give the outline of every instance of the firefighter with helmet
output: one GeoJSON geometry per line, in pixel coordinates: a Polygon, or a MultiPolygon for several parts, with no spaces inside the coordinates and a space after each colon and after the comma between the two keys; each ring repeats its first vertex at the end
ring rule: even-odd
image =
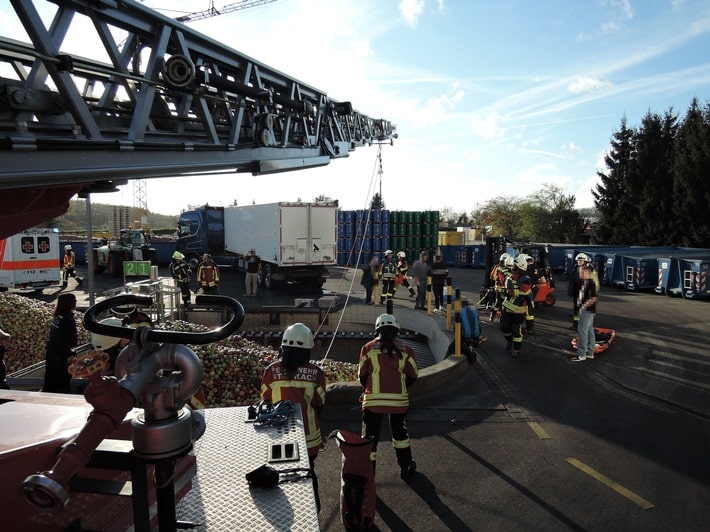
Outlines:
{"type": "Polygon", "coordinates": [[[499,261],[491,270],[489,277],[493,286],[493,292],[491,306],[490,322],[492,322],[501,316],[502,303],[504,298],[504,291],[505,281],[509,273],[506,265],[506,261],[510,256],[506,251],[499,256],[499,261]]]}
{"type": "Polygon", "coordinates": [[[578,295],[583,283],[581,275],[581,268],[591,264],[589,256],[585,253],[578,253],[575,257],[575,265],[571,274],[568,286],[568,296],[572,297],[573,305],[572,325],[570,329],[576,330],[579,322],[578,295]]]}
{"type": "Polygon", "coordinates": [[[500,327],[506,341],[506,350],[510,351],[513,357],[518,358],[522,347],[523,337],[522,327],[524,323],[531,290],[531,281],[526,272],[527,268],[527,262],[524,257],[519,256],[514,259],[509,256],[506,260],[506,267],[509,272],[505,282],[505,290],[500,321],[500,327]]]}
{"type": "Polygon", "coordinates": [[[206,252],[203,256],[203,261],[198,265],[197,274],[197,284],[203,289],[203,293],[207,295],[217,295],[220,278],[220,274],[219,267],[214,263],[211,255],[206,252]]]}
{"type": "Polygon", "coordinates": [[[310,329],[302,323],[294,323],[285,330],[279,351],[281,358],[265,369],[261,382],[261,399],[273,403],[287,400],[299,405],[302,414],[309,460],[310,470],[317,508],[320,512],[320,502],[317,478],[314,468],[314,463],[322,443],[319,416],[326,400],[326,376],[321,368],[310,361],[311,350],[314,346],[314,337],[310,329]]]}
{"type": "Polygon", "coordinates": [[[390,300],[394,297],[395,289],[395,282],[397,273],[396,266],[393,260],[393,254],[392,250],[386,250],[384,259],[381,263],[378,276],[382,281],[382,289],[380,295],[380,304],[384,304],[386,300],[390,300]]]}
{"type": "Polygon", "coordinates": [[[409,477],[416,471],[416,464],[412,458],[409,434],[406,425],[406,417],[409,407],[409,398],[408,389],[418,378],[418,369],[413,350],[407,345],[397,340],[400,328],[395,316],[386,313],[380,315],[375,321],[376,338],[368,342],[361,348],[359,360],[359,379],[365,390],[361,396],[362,408],[362,438],[372,438],[371,459],[374,471],[376,466],[377,450],[383,417],[388,415],[393,444],[402,480],[409,477]]]}
{"type": "Polygon", "coordinates": [[[179,251],[175,251],[172,256],[172,261],[169,266],[169,269],[174,280],[181,292],[183,303],[186,306],[190,305],[191,301],[190,279],[192,271],[184,255],[179,251]]]}
{"type": "Polygon", "coordinates": [[[528,254],[519,255],[525,258],[527,265],[526,273],[531,281],[531,291],[525,319],[525,332],[529,334],[534,333],[534,323],[535,317],[534,313],[535,305],[535,298],[538,291],[538,278],[537,269],[534,264],[534,258],[528,254]]]}
{"type": "MultiPolygon", "coordinates": [[[[407,275],[409,267],[406,258],[405,252],[401,251],[397,253],[397,260],[396,267],[397,277],[401,277],[401,285],[405,287],[409,290],[409,297],[415,297],[416,293],[414,289],[410,284],[409,279],[407,275]]],[[[395,293],[397,289],[397,286],[395,286],[395,293]]]]}
{"type": "Polygon", "coordinates": [[[66,288],[68,284],[68,277],[70,276],[76,279],[77,285],[81,285],[84,280],[75,273],[76,262],[76,258],[71,245],[67,244],[64,248],[65,252],[63,259],[62,276],[62,287],[66,288]]]}

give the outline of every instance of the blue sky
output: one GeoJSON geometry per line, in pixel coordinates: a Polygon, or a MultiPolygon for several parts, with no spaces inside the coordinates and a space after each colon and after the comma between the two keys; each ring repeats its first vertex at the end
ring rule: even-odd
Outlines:
{"type": "MultiPolygon", "coordinates": [[[[376,147],[359,148],[347,159],[340,159],[323,168],[271,176],[234,176],[151,179],[146,182],[149,210],[174,215],[191,205],[310,200],[322,194],[338,200],[344,209],[366,208],[373,193],[381,189],[387,208],[399,210],[444,210],[468,212],[497,196],[522,198],[550,183],[577,197],[577,207],[591,207],[597,170],[604,169],[603,156],[624,114],[631,126],[637,126],[648,110],[662,114],[672,106],[682,119],[693,96],[705,104],[710,98],[710,4],[704,0],[400,0],[278,0],[269,4],[190,23],[193,28],[325,92],[335,99],[352,101],[355,108],[370,116],[387,118],[398,125],[399,139],[382,149],[382,181],[377,183],[376,147]]],[[[144,4],[170,16],[207,9],[209,0],[144,0],[144,4]]],[[[130,183],[118,194],[94,196],[94,202],[133,204],[133,187],[130,183]]],[[[11,36],[12,25],[4,19],[10,10],[5,3],[0,12],[1,34],[11,36]]],[[[215,0],[217,9],[232,2],[215,0]]]]}

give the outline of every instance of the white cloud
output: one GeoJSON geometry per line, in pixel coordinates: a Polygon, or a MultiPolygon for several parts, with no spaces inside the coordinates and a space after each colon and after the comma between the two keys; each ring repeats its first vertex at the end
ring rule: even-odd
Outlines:
{"type": "Polygon", "coordinates": [[[497,113],[490,113],[483,116],[474,115],[472,119],[473,131],[476,135],[486,139],[491,139],[501,137],[505,130],[499,126],[500,118],[497,113]]]}
{"type": "Polygon", "coordinates": [[[612,83],[606,80],[599,79],[586,76],[580,76],[567,86],[568,91],[576,94],[599,90],[608,88],[612,86],[612,83]]]}
{"type": "Polygon", "coordinates": [[[412,27],[416,27],[419,18],[423,12],[425,4],[424,0],[400,0],[399,6],[399,10],[407,25],[412,27]]]}
{"type": "Polygon", "coordinates": [[[611,6],[616,9],[620,12],[622,17],[628,20],[634,19],[634,13],[633,8],[629,0],[611,0],[611,6]]]}

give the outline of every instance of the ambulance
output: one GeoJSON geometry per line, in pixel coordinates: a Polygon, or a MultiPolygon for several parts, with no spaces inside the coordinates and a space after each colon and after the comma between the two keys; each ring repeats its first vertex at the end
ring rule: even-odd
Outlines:
{"type": "Polygon", "coordinates": [[[11,288],[20,289],[33,289],[38,292],[47,287],[57,287],[61,285],[61,264],[62,252],[60,247],[58,230],[53,228],[37,228],[26,230],[22,232],[0,240],[0,292],[11,288]]]}

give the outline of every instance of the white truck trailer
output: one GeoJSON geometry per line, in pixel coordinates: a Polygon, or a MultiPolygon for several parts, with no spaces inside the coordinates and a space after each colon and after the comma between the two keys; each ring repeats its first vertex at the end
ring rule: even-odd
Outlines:
{"type": "Polygon", "coordinates": [[[27,230],[0,240],[0,292],[11,288],[20,289],[33,289],[38,292],[47,287],[55,287],[61,285],[61,265],[62,251],[60,247],[58,230],[49,228],[36,228],[27,230]]]}
{"type": "Polygon", "coordinates": [[[224,207],[224,234],[225,252],[235,255],[237,268],[245,269],[249,254],[253,250],[261,261],[259,284],[269,289],[285,283],[295,282],[308,283],[320,288],[328,274],[327,267],[337,265],[337,202],[310,203],[294,202],[280,202],[267,204],[224,207]]]}

